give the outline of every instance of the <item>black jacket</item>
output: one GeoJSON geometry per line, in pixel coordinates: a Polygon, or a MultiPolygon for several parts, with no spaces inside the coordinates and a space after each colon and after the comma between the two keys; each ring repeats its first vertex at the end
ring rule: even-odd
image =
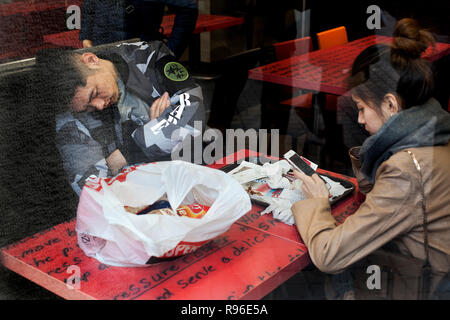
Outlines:
{"type": "Polygon", "coordinates": [[[201,87],[194,83],[185,69],[180,65],[167,47],[160,41],[147,42],[126,43],[112,49],[108,54],[117,56],[122,61],[119,66],[117,59],[110,59],[114,64],[127,91],[142,100],[149,106],[167,90],[172,104],[159,117],[150,121],[149,110],[141,105],[123,105],[120,96],[118,103],[101,111],[77,113],[66,112],[58,115],[56,119],[56,144],[61,156],[68,180],[75,192],[79,194],[86,179],[91,175],[104,178],[112,175],[104,160],[115,150],[119,148],[129,164],[137,163],[126,151],[130,144],[137,147],[144,157],[140,162],[171,160],[171,154],[187,135],[195,136],[203,130],[205,117],[201,87]],[[201,130],[195,130],[196,124],[200,124],[201,130]],[[125,130],[131,124],[132,130],[125,130]],[[175,72],[169,67],[174,65],[175,72]],[[185,75],[182,79],[175,77],[185,75]],[[180,135],[176,134],[181,127],[180,135]]]}

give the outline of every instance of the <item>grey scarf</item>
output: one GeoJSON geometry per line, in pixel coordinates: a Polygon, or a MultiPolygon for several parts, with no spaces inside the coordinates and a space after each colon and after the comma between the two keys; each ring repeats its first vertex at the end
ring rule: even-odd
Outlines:
{"type": "Polygon", "coordinates": [[[432,98],[423,105],[409,108],[393,116],[379,129],[377,133],[367,139],[362,146],[360,153],[360,157],[362,164],[362,172],[367,179],[374,184],[376,172],[380,164],[388,159],[394,154],[399,151],[408,148],[441,145],[447,144],[450,139],[450,114],[444,110],[436,100],[432,98]]]}

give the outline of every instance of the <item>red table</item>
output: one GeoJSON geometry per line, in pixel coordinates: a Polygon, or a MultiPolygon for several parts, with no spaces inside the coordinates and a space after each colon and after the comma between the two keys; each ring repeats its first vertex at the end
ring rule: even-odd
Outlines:
{"type": "MultiPolygon", "coordinates": [[[[261,207],[253,206],[252,210],[232,225],[228,231],[209,242],[194,252],[176,259],[151,266],[138,268],[128,268],[107,266],[85,255],[77,245],[74,220],[63,223],[5,247],[0,252],[1,261],[6,267],[66,299],[180,299],[193,300],[260,299],[266,295],[310,263],[310,259],[307,250],[294,226],[290,226],[273,219],[272,214],[260,215],[261,207]],[[80,290],[69,288],[65,282],[72,274],[66,271],[72,264],[80,268],[80,290]]],[[[356,193],[343,200],[332,208],[333,214],[339,223],[356,210],[362,200],[361,195],[356,193]]],[[[238,156],[254,156],[254,153],[244,152],[238,156]]],[[[231,163],[233,157],[228,157],[224,163],[231,163]]],[[[217,168],[225,164],[216,164],[211,166],[217,168]]],[[[355,183],[356,179],[346,178],[355,183]]]]}
{"type": "MultiPolygon", "coordinates": [[[[226,16],[201,14],[198,17],[197,23],[193,34],[198,34],[202,32],[207,32],[230,27],[233,26],[243,24],[244,20],[241,18],[226,16]]],[[[78,48],[82,48],[82,44],[79,38],[79,34],[80,30],[73,30],[54,34],[44,35],[44,42],[64,46],[70,46],[78,48]]],[[[165,15],[161,25],[164,35],[170,36],[173,27],[175,15],[165,15]]]]}
{"type": "MultiPolygon", "coordinates": [[[[390,43],[392,38],[384,36],[376,36],[375,35],[356,40],[343,45],[331,48],[314,51],[301,55],[282,60],[250,70],[249,75],[250,79],[266,81],[275,83],[313,91],[338,95],[343,95],[347,93],[348,89],[346,82],[348,75],[354,60],[363,50],[373,44],[390,43]]],[[[432,47],[428,48],[423,57],[431,61],[436,60],[450,53],[450,44],[442,43],[436,43],[436,47],[434,52],[432,47]]]]}

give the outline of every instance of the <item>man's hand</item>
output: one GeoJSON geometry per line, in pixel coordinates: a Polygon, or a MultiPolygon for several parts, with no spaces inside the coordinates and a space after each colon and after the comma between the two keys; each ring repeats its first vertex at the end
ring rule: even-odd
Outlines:
{"type": "Polygon", "coordinates": [[[83,48],[88,48],[93,46],[92,43],[92,41],[90,40],[83,40],[82,42],[83,48]]]}
{"type": "Polygon", "coordinates": [[[294,170],[294,176],[299,179],[303,182],[302,189],[303,195],[307,198],[311,199],[312,198],[329,198],[329,191],[326,185],[320,177],[316,174],[314,174],[310,177],[301,172],[294,170]]]}
{"type": "Polygon", "coordinates": [[[150,120],[152,120],[160,116],[166,108],[170,106],[170,101],[169,96],[167,92],[165,92],[161,97],[155,100],[150,108],[150,120]]]}
{"type": "Polygon", "coordinates": [[[114,151],[105,159],[110,170],[113,175],[116,175],[122,168],[128,164],[126,160],[120,151],[120,150],[117,149],[114,151]]]}

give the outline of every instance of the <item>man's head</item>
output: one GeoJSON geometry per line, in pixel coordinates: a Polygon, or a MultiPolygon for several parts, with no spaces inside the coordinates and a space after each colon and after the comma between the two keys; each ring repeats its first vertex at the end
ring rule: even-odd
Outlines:
{"type": "Polygon", "coordinates": [[[117,73],[112,62],[107,60],[101,59],[92,52],[87,52],[80,54],[68,49],[49,49],[39,53],[36,59],[36,72],[40,83],[40,87],[45,88],[43,93],[46,97],[46,100],[54,106],[58,112],[64,111],[68,109],[75,112],[102,110],[118,101],[119,94],[117,84],[117,73]]]}

